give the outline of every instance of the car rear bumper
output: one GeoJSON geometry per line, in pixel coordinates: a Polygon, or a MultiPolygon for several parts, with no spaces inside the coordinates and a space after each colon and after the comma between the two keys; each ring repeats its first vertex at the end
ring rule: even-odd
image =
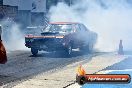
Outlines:
{"type": "Polygon", "coordinates": [[[33,43],[26,43],[25,46],[29,48],[35,48],[39,50],[52,51],[60,50],[64,50],[66,48],[65,44],[61,43],[47,43],[43,44],[35,43],[37,44],[33,43]]]}

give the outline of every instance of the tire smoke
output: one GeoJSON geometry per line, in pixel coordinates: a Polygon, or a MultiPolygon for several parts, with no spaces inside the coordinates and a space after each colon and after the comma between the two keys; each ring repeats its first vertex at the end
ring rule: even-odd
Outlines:
{"type": "Polygon", "coordinates": [[[131,36],[132,30],[132,24],[131,26],[132,20],[132,2],[129,1],[131,0],[73,0],[76,1],[72,3],[75,3],[71,6],[68,6],[68,5],[62,2],[59,2],[56,6],[52,6],[49,11],[49,17],[51,22],[63,21],[63,22],[67,21],[68,22],[80,22],[84,24],[92,31],[96,32],[98,35],[98,40],[96,45],[96,49],[98,49],[102,51],[117,51],[119,42],[121,38],[123,41],[123,45],[125,50],[131,50],[132,48],[131,44],[132,40],[132,34],[131,36]]]}
{"type": "Polygon", "coordinates": [[[24,44],[24,40],[25,42],[24,38],[24,34],[22,33],[20,29],[20,25],[19,25],[16,23],[11,19],[5,19],[0,22],[0,23],[2,26],[2,31],[3,29],[2,35],[2,39],[5,45],[7,51],[23,50],[27,49],[26,48],[24,44]]]}

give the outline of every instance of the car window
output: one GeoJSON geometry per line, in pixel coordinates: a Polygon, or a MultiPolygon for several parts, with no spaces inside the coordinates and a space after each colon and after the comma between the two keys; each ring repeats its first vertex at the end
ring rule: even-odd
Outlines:
{"type": "Polygon", "coordinates": [[[88,29],[86,28],[87,27],[82,24],[79,25],[79,26],[82,32],[83,31],[88,31],[88,29]]]}
{"type": "Polygon", "coordinates": [[[48,26],[44,31],[45,32],[68,32],[68,33],[73,31],[73,25],[71,24],[52,24],[48,26]]]}
{"type": "Polygon", "coordinates": [[[75,25],[76,32],[82,31],[81,30],[78,24],[75,25]]]}

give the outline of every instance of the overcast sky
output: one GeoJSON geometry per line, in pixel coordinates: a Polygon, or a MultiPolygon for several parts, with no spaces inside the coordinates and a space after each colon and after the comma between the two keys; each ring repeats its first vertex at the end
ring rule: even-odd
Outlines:
{"type": "Polygon", "coordinates": [[[34,12],[45,12],[46,10],[46,3],[45,5],[46,1],[47,0],[3,0],[4,5],[7,5],[18,6],[18,9],[21,10],[31,10],[34,12]],[[32,10],[32,2],[33,3],[37,4],[36,5],[36,9],[32,10]]]}

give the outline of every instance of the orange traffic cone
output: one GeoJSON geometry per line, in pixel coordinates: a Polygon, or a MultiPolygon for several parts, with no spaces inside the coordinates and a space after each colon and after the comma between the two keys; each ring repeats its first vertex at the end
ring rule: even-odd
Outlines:
{"type": "Polygon", "coordinates": [[[120,40],[118,53],[120,55],[124,55],[123,47],[122,40],[120,40]]]}

